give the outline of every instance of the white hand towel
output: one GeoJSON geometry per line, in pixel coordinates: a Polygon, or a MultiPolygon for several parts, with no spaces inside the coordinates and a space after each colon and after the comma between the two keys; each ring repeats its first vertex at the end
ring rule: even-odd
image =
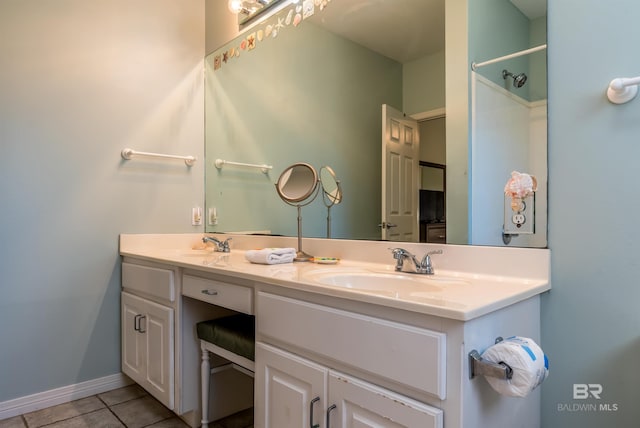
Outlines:
{"type": "Polygon", "coordinates": [[[293,248],[265,248],[258,250],[249,250],[245,252],[245,258],[252,263],[265,264],[271,264],[292,263],[296,255],[296,250],[293,248]]]}

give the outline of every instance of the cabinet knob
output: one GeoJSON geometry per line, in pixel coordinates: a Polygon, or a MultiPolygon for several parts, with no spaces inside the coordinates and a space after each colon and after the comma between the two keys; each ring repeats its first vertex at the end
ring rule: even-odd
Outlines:
{"type": "Polygon", "coordinates": [[[207,295],[214,296],[218,295],[218,292],[215,290],[213,290],[205,289],[201,291],[201,293],[207,295]]]}

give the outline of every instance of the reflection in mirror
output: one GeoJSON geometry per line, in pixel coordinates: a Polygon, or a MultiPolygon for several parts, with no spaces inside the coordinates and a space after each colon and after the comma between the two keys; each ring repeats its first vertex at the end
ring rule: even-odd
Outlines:
{"type": "Polygon", "coordinates": [[[296,163],[285,169],[281,174],[276,184],[276,190],[281,199],[288,204],[297,207],[297,222],[298,250],[294,261],[310,261],[313,257],[305,253],[302,249],[302,221],[301,208],[311,203],[317,197],[318,183],[318,176],[316,171],[311,165],[304,163],[296,163]]]}
{"type": "Polygon", "coordinates": [[[328,166],[323,166],[320,170],[320,182],[322,186],[323,196],[323,202],[327,209],[327,238],[331,238],[331,209],[333,206],[342,202],[342,191],[339,180],[337,178],[332,168],[328,166]]]}
{"type": "MultiPolygon", "coordinates": [[[[511,15],[508,20],[517,24],[509,33],[510,42],[502,45],[497,41],[492,45],[478,47],[473,62],[486,63],[471,72],[471,152],[470,167],[473,190],[470,195],[471,228],[468,242],[489,245],[506,245],[501,235],[504,230],[513,230],[514,220],[504,212],[505,199],[503,190],[513,171],[526,173],[537,177],[539,183],[534,202],[523,214],[527,219],[527,225],[534,224],[534,233],[512,234],[509,246],[546,247],[547,197],[547,129],[546,34],[545,3],[530,2],[524,10],[529,16],[518,10],[505,9],[502,13],[511,15]],[[521,28],[527,31],[516,31],[521,28]]],[[[475,25],[475,32],[488,31],[497,18],[489,17],[475,25]]]]}
{"type": "Polygon", "coordinates": [[[420,242],[435,243],[446,243],[446,212],[445,208],[446,194],[446,165],[434,163],[420,161],[420,176],[421,180],[419,200],[420,206],[419,210],[420,226],[420,242]]]}
{"type": "MultiPolygon", "coordinates": [[[[257,164],[268,163],[281,170],[299,160],[322,165],[331,165],[341,172],[342,188],[349,196],[332,218],[332,237],[380,240],[382,167],[381,105],[388,104],[419,122],[420,161],[446,165],[446,239],[449,244],[501,245],[502,227],[502,189],[512,170],[521,170],[543,178],[536,201],[537,240],[511,243],[520,246],[546,246],[546,224],[540,213],[546,214],[546,115],[540,108],[540,126],[528,126],[512,120],[508,111],[499,118],[481,114],[492,107],[489,100],[479,102],[472,114],[470,62],[482,61],[525,49],[546,41],[545,1],[540,15],[527,10],[538,1],[500,0],[377,0],[344,0],[327,2],[324,9],[297,20],[295,6],[287,6],[231,41],[218,41],[219,48],[206,58],[206,153],[209,158],[221,157],[257,164]],[[483,133],[485,141],[491,141],[491,132],[504,127],[516,131],[537,142],[517,150],[534,154],[523,167],[509,156],[520,137],[505,152],[474,140],[483,133]],[[465,8],[458,18],[453,5],[465,8]],[[444,50],[453,45],[466,47],[462,50],[444,50]],[[451,59],[463,51],[469,54],[463,58],[451,59]],[[423,32],[436,29],[434,35],[423,32]]],[[[217,226],[207,225],[207,231],[269,230],[273,234],[296,235],[281,204],[273,197],[271,177],[232,171],[218,171],[207,163],[206,205],[225,207],[226,217],[220,217],[217,226]]],[[[541,59],[520,58],[482,68],[476,74],[489,82],[529,102],[546,103],[546,53],[540,52],[541,59]],[[525,85],[516,89],[513,78],[503,79],[502,70],[529,76],[525,85]]],[[[323,205],[314,204],[305,210],[306,236],[325,237],[323,205]]],[[[509,142],[508,134],[499,138],[509,142]]]]}
{"type": "Polygon", "coordinates": [[[262,14],[268,11],[269,8],[274,6],[284,0],[228,0],[228,7],[231,12],[237,14],[238,18],[238,24],[241,26],[246,24],[255,19],[262,14]]]}

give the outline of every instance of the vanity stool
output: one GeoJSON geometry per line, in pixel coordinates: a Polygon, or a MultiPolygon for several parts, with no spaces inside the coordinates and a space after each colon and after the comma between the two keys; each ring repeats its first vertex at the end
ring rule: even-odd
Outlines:
{"type": "Polygon", "coordinates": [[[210,367],[209,352],[218,355],[229,361],[233,368],[253,377],[255,369],[255,316],[240,313],[220,318],[197,323],[197,333],[202,351],[201,374],[202,402],[202,427],[207,428],[209,424],[209,388],[211,371],[210,367]]]}

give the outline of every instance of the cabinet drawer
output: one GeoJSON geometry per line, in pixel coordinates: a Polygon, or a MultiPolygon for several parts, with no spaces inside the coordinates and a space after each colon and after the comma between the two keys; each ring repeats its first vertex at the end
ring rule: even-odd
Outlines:
{"type": "Polygon", "coordinates": [[[175,302],[175,292],[174,271],[167,269],[163,269],[123,262],[122,265],[122,286],[126,289],[138,291],[151,296],[171,302],[175,302]]]}
{"type": "Polygon", "coordinates": [[[248,314],[253,314],[252,306],[253,296],[253,289],[246,287],[214,280],[187,275],[183,275],[183,295],[223,307],[248,314]]]}
{"type": "Polygon", "coordinates": [[[359,314],[266,293],[260,291],[257,296],[257,327],[259,334],[299,347],[381,377],[404,384],[444,399],[446,383],[446,334],[359,314]]]}

